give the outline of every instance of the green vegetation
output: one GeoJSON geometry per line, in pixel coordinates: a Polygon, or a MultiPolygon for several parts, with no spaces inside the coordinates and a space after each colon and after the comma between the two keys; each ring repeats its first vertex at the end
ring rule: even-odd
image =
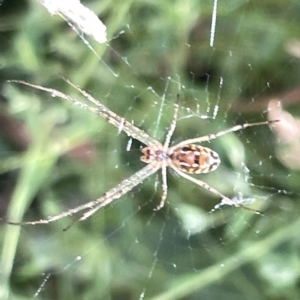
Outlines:
{"type": "MultiPolygon", "coordinates": [[[[83,3],[95,11],[107,26],[109,43],[101,45],[86,37],[97,56],[61,17],[51,15],[36,1],[4,0],[0,6],[0,51],[1,81],[0,126],[0,177],[1,217],[13,221],[42,219],[95,199],[143,166],[139,160],[141,143],[133,141],[130,151],[125,151],[130,138],[98,116],[46,93],[6,81],[18,79],[60,90],[84,102],[84,98],[62,80],[60,75],[68,78],[115,112],[162,141],[172,118],[175,95],[180,94],[180,108],[174,142],[219,131],[240,123],[266,120],[269,100],[296,88],[299,83],[300,59],[289,50],[292,42],[300,39],[300,4],[295,1],[219,1],[214,46],[210,46],[213,1],[202,0],[128,1],[87,1],[83,3]],[[217,107],[216,117],[212,118],[217,107]]],[[[2,221],[0,235],[1,256],[0,275],[0,299],[150,299],[154,300],[181,299],[298,299],[300,266],[299,247],[299,169],[291,170],[277,159],[276,138],[268,126],[250,129],[225,136],[207,145],[220,154],[222,164],[216,172],[197,176],[229,197],[256,200],[248,205],[265,213],[264,217],[239,208],[225,207],[211,211],[220,199],[192,183],[168,173],[169,193],[165,207],[157,212],[152,209],[161,201],[161,175],[151,177],[132,191],[85,221],[76,224],[67,231],[62,230],[77,217],[73,216],[47,225],[25,226],[8,226],[2,221]]],[[[296,117],[299,112],[298,98],[287,98],[281,104],[296,117]]]]}

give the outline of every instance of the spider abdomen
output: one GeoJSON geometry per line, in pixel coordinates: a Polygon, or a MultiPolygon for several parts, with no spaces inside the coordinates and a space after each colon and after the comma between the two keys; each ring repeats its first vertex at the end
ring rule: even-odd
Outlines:
{"type": "Polygon", "coordinates": [[[220,163],[220,159],[218,154],[214,151],[206,147],[204,147],[194,144],[189,144],[182,147],[175,148],[171,156],[171,160],[173,165],[177,168],[184,172],[189,173],[198,174],[203,173],[207,173],[213,171],[218,167],[220,163]]]}

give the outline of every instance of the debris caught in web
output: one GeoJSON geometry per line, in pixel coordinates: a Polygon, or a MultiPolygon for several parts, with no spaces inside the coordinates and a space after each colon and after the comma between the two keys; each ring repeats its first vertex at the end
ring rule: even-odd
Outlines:
{"type": "Polygon", "coordinates": [[[48,10],[51,15],[58,15],[65,19],[74,30],[79,33],[83,33],[91,37],[95,40],[100,43],[104,43],[107,41],[106,32],[106,27],[94,12],[88,8],[81,4],[79,0],[38,0],[40,4],[44,6],[48,10]]]}

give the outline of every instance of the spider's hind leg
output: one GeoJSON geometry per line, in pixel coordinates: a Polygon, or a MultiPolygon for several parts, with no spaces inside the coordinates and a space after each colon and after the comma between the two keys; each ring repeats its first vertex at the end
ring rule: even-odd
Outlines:
{"type": "Polygon", "coordinates": [[[219,208],[223,205],[226,205],[233,206],[245,209],[253,212],[260,215],[263,215],[263,213],[257,210],[250,208],[239,203],[227,197],[215,189],[205,182],[203,181],[188,175],[185,173],[176,168],[173,168],[179,175],[193,182],[207,190],[218,196],[222,199],[221,202],[216,205],[215,206],[212,211],[213,211],[219,208]]]}

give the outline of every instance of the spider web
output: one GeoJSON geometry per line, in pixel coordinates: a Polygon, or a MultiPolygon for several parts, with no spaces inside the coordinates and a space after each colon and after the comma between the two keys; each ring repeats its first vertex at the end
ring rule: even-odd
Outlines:
{"type": "MultiPolygon", "coordinates": [[[[297,211],[299,195],[298,139],[298,93],[299,47],[297,43],[300,7],[293,1],[260,4],[253,1],[200,1],[129,2],[111,3],[107,1],[88,1],[84,3],[100,16],[107,27],[109,39],[107,44],[100,45],[87,37],[80,38],[62,19],[52,17],[38,3],[22,1],[3,1],[0,14],[10,20],[11,28],[3,27],[1,58],[4,79],[20,79],[60,90],[83,101],[79,94],[59,78],[60,73],[90,93],[102,103],[158,140],[163,142],[173,115],[175,98],[179,94],[179,117],[171,145],[187,139],[221,131],[237,124],[272,119],[283,120],[272,130],[267,126],[251,128],[221,137],[204,145],[218,152],[223,162],[215,172],[197,176],[225,195],[244,205],[263,211],[264,217],[242,209],[223,206],[213,210],[220,199],[213,194],[168,171],[168,195],[165,207],[159,211],[152,210],[159,204],[161,195],[161,173],[150,177],[132,191],[83,222],[76,224],[65,232],[61,231],[74,219],[69,217],[47,225],[16,227],[3,225],[0,299],[243,299],[288,299],[296,299],[299,292],[299,220],[297,211]]],[[[1,147],[2,216],[8,215],[14,220],[35,220],[56,214],[96,198],[144,166],[140,159],[142,143],[130,138],[98,116],[44,93],[4,82],[2,92],[7,101],[3,105],[1,147]]]]}

